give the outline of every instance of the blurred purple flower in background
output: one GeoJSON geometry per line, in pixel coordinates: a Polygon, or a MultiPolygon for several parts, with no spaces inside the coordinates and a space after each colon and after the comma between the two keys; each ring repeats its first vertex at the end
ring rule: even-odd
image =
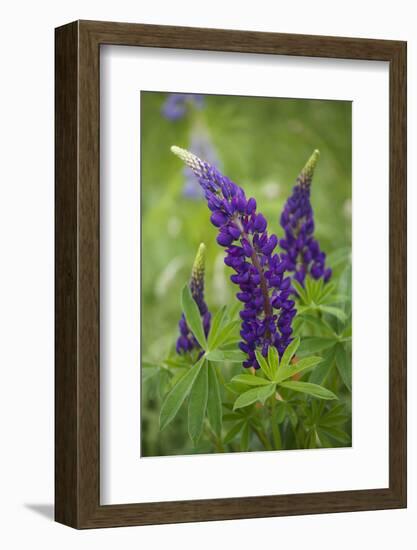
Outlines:
{"type": "MultiPolygon", "coordinates": [[[[189,287],[192,295],[198,306],[202,320],[205,333],[207,337],[210,328],[211,316],[204,298],[204,282],[205,260],[205,245],[201,242],[193,264],[189,287]]],[[[182,314],[179,324],[180,335],[177,340],[176,347],[177,353],[188,352],[201,347],[187,325],[184,314],[182,314]]]]}
{"type": "Polygon", "coordinates": [[[194,108],[201,109],[204,105],[204,99],[203,95],[193,94],[171,93],[168,96],[162,107],[162,114],[168,119],[174,121],[178,120],[184,117],[187,112],[187,108],[194,108]]]}
{"type": "Polygon", "coordinates": [[[286,262],[286,270],[292,272],[294,278],[303,286],[307,273],[315,279],[323,278],[326,283],[330,278],[333,270],[325,267],[325,253],[321,251],[318,241],[314,237],[314,215],[310,199],[311,184],[313,175],[319,156],[319,151],[315,150],[300,174],[290,196],[285,205],[281,217],[280,222],[285,232],[285,238],[280,240],[280,247],[286,252],[282,255],[286,262]]]}
{"type": "Polygon", "coordinates": [[[291,279],[284,275],[286,264],[274,251],[278,242],[276,235],[267,233],[267,222],[262,214],[256,212],[256,202],[254,198],[247,199],[243,190],[212,166],[186,150],[174,146],[170,149],[191,169],[198,179],[211,212],[211,223],[219,229],[217,243],[226,248],[225,263],[236,271],[231,277],[232,282],[238,285],[240,290],[236,296],[244,304],[240,316],[242,320],[240,348],[247,354],[247,360],[243,363],[244,367],[259,368],[254,351],[259,349],[265,357],[270,346],[275,347],[281,356],[292,339],[292,320],[296,312],[294,302],[291,298],[291,279]]]}

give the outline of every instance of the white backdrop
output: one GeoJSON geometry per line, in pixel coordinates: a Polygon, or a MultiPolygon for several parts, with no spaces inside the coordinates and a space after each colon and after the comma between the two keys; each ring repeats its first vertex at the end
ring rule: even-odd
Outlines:
{"type": "Polygon", "coordinates": [[[1,519],[0,544],[7,549],[26,547],[61,549],[100,547],[104,549],[170,546],[175,549],[226,547],[231,544],[245,550],[263,544],[291,545],[295,548],[346,549],[370,543],[382,550],[397,547],[407,550],[415,547],[415,520],[417,512],[417,378],[414,371],[417,360],[417,298],[415,281],[417,277],[417,161],[413,153],[417,148],[417,43],[413,2],[398,0],[395,4],[384,0],[377,3],[352,0],[348,3],[303,0],[285,4],[263,0],[248,4],[212,0],[207,6],[188,1],[136,3],[131,1],[81,0],[31,3],[18,0],[2,4],[2,82],[0,87],[1,183],[3,193],[0,208],[2,267],[0,274],[1,367],[3,375],[0,393],[1,451],[0,455],[1,519]],[[168,526],[77,532],[51,522],[51,506],[53,499],[53,69],[53,27],[78,18],[249,29],[268,31],[310,33],[409,40],[409,252],[409,435],[409,509],[405,510],[168,526]]]}

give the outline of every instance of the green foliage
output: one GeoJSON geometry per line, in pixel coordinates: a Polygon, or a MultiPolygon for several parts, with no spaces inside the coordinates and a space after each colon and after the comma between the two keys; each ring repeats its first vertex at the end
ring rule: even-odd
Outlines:
{"type": "Polygon", "coordinates": [[[182,376],[167,395],[161,407],[160,418],[161,431],[163,429],[171,422],[178,412],[181,406],[192,389],[193,385],[205,363],[205,359],[203,356],[197,363],[182,376]]]}
{"type": "Polygon", "coordinates": [[[198,342],[203,349],[207,349],[207,343],[203,327],[201,318],[198,307],[195,301],[192,296],[188,285],[184,285],[182,292],[182,297],[181,301],[182,309],[184,313],[187,323],[198,342]]]}
{"type": "Polygon", "coordinates": [[[207,363],[204,363],[204,368],[201,368],[194,382],[190,396],[188,408],[188,431],[190,437],[194,443],[198,442],[202,432],[204,419],[205,417],[208,399],[208,367],[207,363]]]}

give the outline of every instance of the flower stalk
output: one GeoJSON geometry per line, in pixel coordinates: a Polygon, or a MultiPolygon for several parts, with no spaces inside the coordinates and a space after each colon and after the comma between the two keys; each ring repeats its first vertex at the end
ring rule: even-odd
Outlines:
{"type": "Polygon", "coordinates": [[[291,297],[291,279],[285,276],[286,263],[275,251],[278,241],[277,235],[268,235],[266,218],[257,209],[256,199],[252,198],[247,199],[244,190],[218,171],[218,169],[186,150],[173,145],[171,149],[197,176],[211,213],[210,221],[218,228],[217,243],[226,250],[225,263],[236,272],[230,277],[233,283],[240,287],[235,297],[244,305],[240,315],[242,321],[240,349],[247,354],[247,360],[243,363],[244,367],[260,368],[254,351],[259,350],[266,357],[270,346],[275,347],[281,356],[292,339],[292,320],[296,312],[294,308],[295,304],[291,297]]]}

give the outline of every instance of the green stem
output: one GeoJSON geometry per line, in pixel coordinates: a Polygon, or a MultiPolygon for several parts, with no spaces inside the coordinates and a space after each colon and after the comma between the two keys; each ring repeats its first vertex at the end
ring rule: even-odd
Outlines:
{"type": "Polygon", "coordinates": [[[265,434],[260,430],[255,425],[251,423],[251,426],[253,430],[256,434],[260,441],[263,445],[266,450],[273,450],[272,446],[269,441],[265,434]]]}
{"type": "Polygon", "coordinates": [[[274,446],[275,450],[282,450],[282,444],[280,430],[277,421],[277,401],[274,394],[271,398],[271,424],[274,446]]]}
{"type": "Polygon", "coordinates": [[[220,438],[214,433],[209,425],[205,425],[207,434],[208,432],[208,437],[211,441],[215,448],[218,453],[224,453],[225,451],[223,444],[220,438]]]}

